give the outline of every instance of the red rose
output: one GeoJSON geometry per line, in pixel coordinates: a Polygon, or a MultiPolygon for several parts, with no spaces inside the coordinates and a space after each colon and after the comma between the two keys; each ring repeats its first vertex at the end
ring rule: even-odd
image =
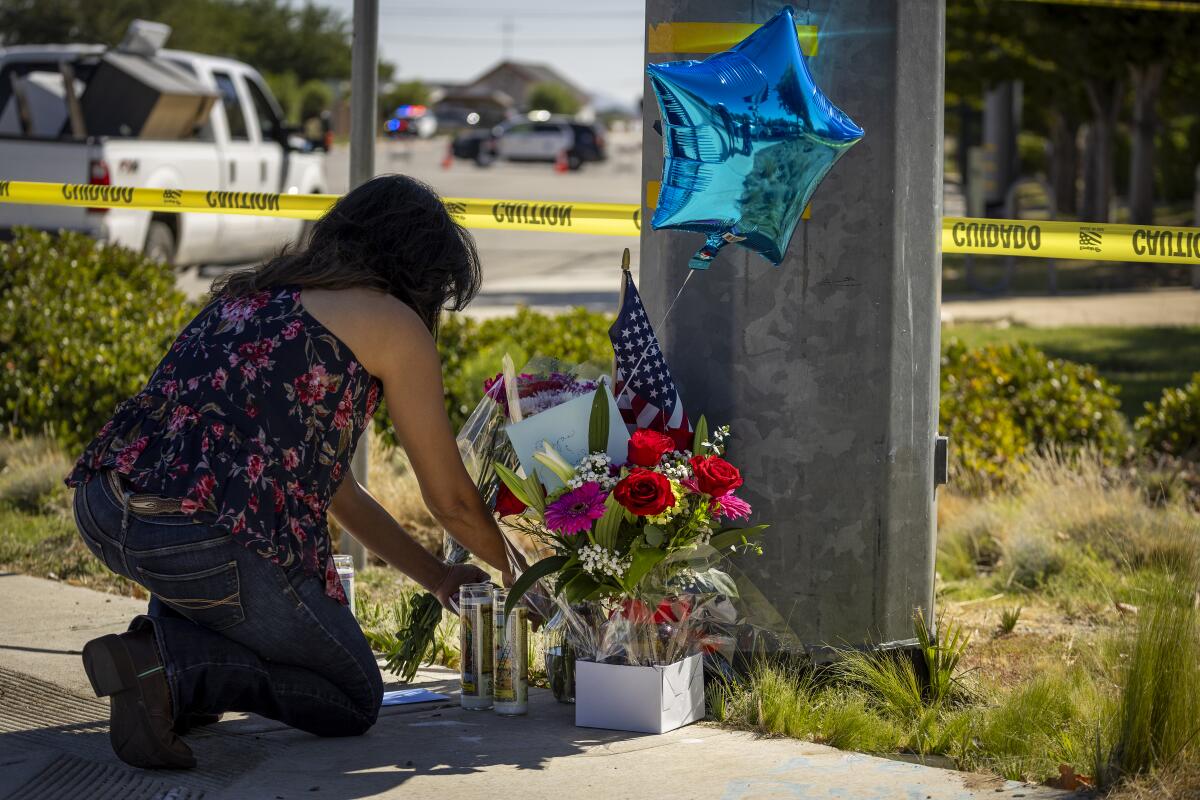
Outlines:
{"type": "Polygon", "coordinates": [[[639,429],[633,433],[628,442],[628,461],[642,467],[653,467],[658,465],[663,455],[675,450],[675,444],[672,438],[660,432],[646,429],[639,429]]]}
{"type": "Polygon", "coordinates": [[[619,503],[632,513],[639,516],[651,516],[656,515],[675,505],[675,498],[669,480],[662,475],[645,469],[635,468],[614,487],[613,494],[619,503]]]}
{"type": "Polygon", "coordinates": [[[497,497],[495,509],[495,513],[501,518],[520,514],[527,508],[526,504],[516,497],[506,485],[501,483],[497,497]]]}
{"type": "Polygon", "coordinates": [[[743,481],[738,469],[719,456],[694,456],[690,460],[700,491],[713,497],[720,497],[741,486],[743,481]]]}

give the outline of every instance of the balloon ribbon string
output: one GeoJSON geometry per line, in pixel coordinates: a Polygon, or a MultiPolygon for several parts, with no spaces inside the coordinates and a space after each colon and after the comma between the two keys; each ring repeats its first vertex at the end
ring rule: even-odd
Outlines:
{"type": "MultiPolygon", "coordinates": [[[[662,318],[657,324],[652,327],[652,333],[657,330],[660,326],[664,325],[670,316],[678,300],[682,294],[687,284],[695,273],[695,270],[688,270],[685,279],[667,309],[662,318]]],[[[646,356],[650,351],[650,345],[656,344],[657,335],[650,337],[647,345],[643,350],[638,360],[628,376],[625,379],[625,385],[629,385],[635,375],[643,362],[646,356]]]]}

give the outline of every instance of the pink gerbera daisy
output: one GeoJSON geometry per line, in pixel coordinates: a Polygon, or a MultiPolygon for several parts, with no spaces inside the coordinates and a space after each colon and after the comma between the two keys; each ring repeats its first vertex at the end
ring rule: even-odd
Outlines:
{"type": "Polygon", "coordinates": [[[751,514],[751,507],[749,503],[730,492],[722,496],[714,498],[712,510],[714,516],[731,519],[744,518],[749,518],[751,514]]]}
{"type": "Polygon", "coordinates": [[[607,495],[597,482],[587,482],[578,488],[564,494],[545,508],[544,521],[548,528],[561,534],[575,534],[589,530],[595,520],[599,519],[605,513],[605,502],[607,495]]]}

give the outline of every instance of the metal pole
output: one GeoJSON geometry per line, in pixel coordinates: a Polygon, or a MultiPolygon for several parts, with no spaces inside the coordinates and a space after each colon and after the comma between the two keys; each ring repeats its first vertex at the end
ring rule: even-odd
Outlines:
{"type": "MultiPolygon", "coordinates": [[[[703,238],[698,234],[642,229],[641,287],[690,417],[733,425],[730,452],[745,476],[743,491],[758,520],[774,525],[764,539],[765,555],[738,560],[805,646],[819,656],[826,645],[913,646],[913,612],[919,606],[932,621],[935,533],[935,443],[937,424],[943,116],[944,0],[810,0],[798,5],[797,23],[819,26],[819,50],[809,63],[818,86],[867,131],[865,137],[835,166],[813,198],[811,220],[801,223],[779,268],[737,246],[726,247],[710,269],[692,277],[666,324],[657,324],[686,277],[688,259],[703,238]]],[[[676,22],[765,22],[788,0],[647,0],[647,26],[676,22]]],[[[661,178],[662,141],[652,127],[659,114],[649,83],[645,84],[643,170],[645,181],[661,178]]],[[[694,53],[646,53],[648,62],[705,57],[694,53]]]]}
{"type": "MultiPolygon", "coordinates": [[[[355,0],[353,18],[349,184],[352,189],[371,179],[375,172],[375,144],[377,124],[378,36],[379,0],[355,0]]],[[[352,461],[352,471],[356,479],[365,487],[368,483],[368,462],[369,430],[360,439],[352,461]]],[[[341,540],[341,550],[352,556],[357,570],[365,567],[367,551],[364,546],[344,531],[341,540]]]]}

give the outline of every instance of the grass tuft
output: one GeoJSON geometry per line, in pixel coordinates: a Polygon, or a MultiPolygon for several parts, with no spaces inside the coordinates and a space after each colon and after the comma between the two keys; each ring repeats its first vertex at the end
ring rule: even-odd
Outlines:
{"type": "Polygon", "coordinates": [[[1194,570],[1187,574],[1155,576],[1148,588],[1149,599],[1142,605],[1122,690],[1114,744],[1104,774],[1106,782],[1113,782],[1118,775],[1138,775],[1193,762],[1200,753],[1200,611],[1196,606],[1196,575],[1194,570]]]}
{"type": "Polygon", "coordinates": [[[1095,745],[1103,699],[1090,676],[1084,670],[1060,668],[1045,672],[997,699],[995,705],[982,711],[974,722],[970,746],[960,755],[965,766],[993,771],[1010,780],[1046,780],[1057,775],[1059,764],[1083,765],[1093,763],[1095,745]]]}
{"type": "Polygon", "coordinates": [[[907,721],[918,719],[926,707],[925,692],[912,661],[902,655],[854,651],[843,651],[833,668],[834,674],[839,680],[862,691],[887,713],[896,718],[907,721]]]}
{"type": "Polygon", "coordinates": [[[33,513],[65,508],[69,492],[62,482],[71,467],[71,462],[59,448],[47,440],[34,437],[24,437],[11,439],[0,439],[0,506],[33,513]]]}
{"type": "Polygon", "coordinates": [[[1013,633],[1020,618],[1023,608],[1020,604],[1009,608],[1002,609],[998,627],[998,631],[1001,635],[1005,635],[1013,633]]]}
{"type": "Polygon", "coordinates": [[[925,665],[928,678],[927,694],[930,705],[937,706],[948,701],[962,698],[965,694],[959,676],[960,664],[970,642],[970,635],[957,623],[943,616],[938,621],[938,630],[936,634],[929,629],[923,613],[919,611],[914,616],[914,630],[925,665]]]}

